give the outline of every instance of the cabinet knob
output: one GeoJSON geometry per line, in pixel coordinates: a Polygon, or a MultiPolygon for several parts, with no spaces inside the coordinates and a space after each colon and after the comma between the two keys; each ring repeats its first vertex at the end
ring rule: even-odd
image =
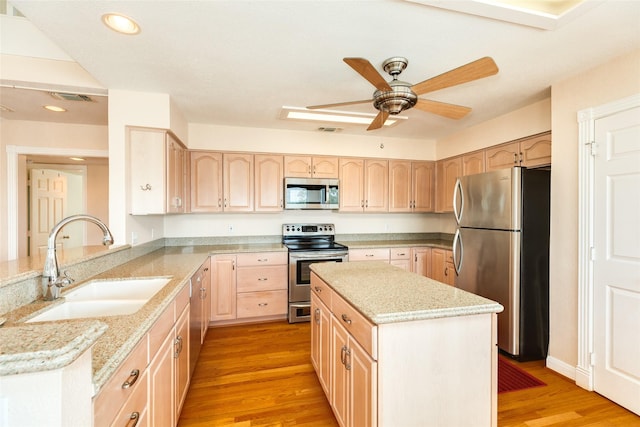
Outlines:
{"type": "Polygon", "coordinates": [[[143,186],[141,185],[140,187],[142,191],[150,191],[152,189],[151,185],[147,183],[145,186],[143,186]]]}
{"type": "Polygon", "coordinates": [[[353,322],[352,321],[346,314],[342,314],[341,317],[343,321],[349,325],[353,322]]]}
{"type": "Polygon", "coordinates": [[[130,417],[125,427],[136,427],[140,419],[140,413],[138,412],[133,412],[130,416],[130,417]]]}

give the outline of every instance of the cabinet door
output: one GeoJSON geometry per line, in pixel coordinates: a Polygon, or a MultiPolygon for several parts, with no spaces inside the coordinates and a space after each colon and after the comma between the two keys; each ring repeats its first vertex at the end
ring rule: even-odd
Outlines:
{"type": "Polygon", "coordinates": [[[279,211],[283,211],[283,172],[284,168],[283,163],[283,157],[275,155],[255,155],[254,161],[255,163],[255,211],[270,212],[279,211]]]}
{"type": "Polygon", "coordinates": [[[412,208],[412,181],[411,179],[412,169],[410,161],[396,160],[389,160],[389,212],[411,212],[412,208]]]}
{"type": "Polygon", "coordinates": [[[312,169],[310,156],[284,156],[284,177],[311,177],[312,169]]]}
{"type": "Polygon", "coordinates": [[[190,330],[189,325],[190,305],[187,305],[182,312],[175,325],[174,355],[175,371],[175,412],[176,416],[180,413],[188,390],[190,369],[189,362],[189,336],[190,330]]]}
{"type": "Polygon", "coordinates": [[[340,196],[340,203],[339,210],[345,212],[362,212],[364,208],[364,159],[339,159],[340,196]]]}
{"type": "Polygon", "coordinates": [[[311,298],[311,310],[312,314],[311,333],[312,338],[311,347],[311,358],[320,383],[328,399],[330,399],[331,375],[331,314],[329,310],[313,292],[311,298]]]}
{"type": "Polygon", "coordinates": [[[212,267],[211,300],[211,321],[236,319],[236,255],[219,255],[212,258],[211,269],[212,267]]]}
{"type": "Polygon", "coordinates": [[[327,157],[317,156],[312,158],[312,176],[315,178],[339,178],[339,158],[327,156],[327,157]]]}
{"type": "Polygon", "coordinates": [[[201,335],[200,339],[202,345],[203,344],[209,325],[209,321],[211,314],[211,282],[210,259],[207,260],[200,269],[202,269],[201,280],[201,288],[202,308],[202,316],[201,335]]]}
{"type": "Polygon", "coordinates": [[[413,194],[412,201],[412,208],[414,212],[433,212],[435,209],[434,203],[435,181],[435,163],[430,161],[425,161],[423,162],[412,162],[412,190],[413,194]]]}
{"type": "Polygon", "coordinates": [[[177,417],[175,410],[175,386],[174,341],[174,329],[172,328],[149,365],[148,371],[149,375],[149,402],[148,407],[149,421],[149,425],[154,426],[174,426],[177,417]]]}
{"type": "Polygon", "coordinates": [[[222,169],[223,171],[222,153],[210,152],[201,152],[191,151],[190,156],[190,212],[222,212],[223,202],[222,169]]]}
{"type": "Polygon", "coordinates": [[[348,426],[349,415],[348,412],[350,402],[349,389],[349,370],[347,369],[348,351],[348,333],[344,327],[332,316],[331,321],[331,365],[332,373],[331,396],[331,404],[338,423],[342,426],[348,426]]]}
{"type": "Polygon", "coordinates": [[[486,170],[490,171],[507,168],[510,168],[519,164],[520,150],[520,146],[519,142],[515,142],[511,143],[503,144],[490,148],[486,149],[485,153],[486,157],[486,170]]]}
{"type": "Polygon", "coordinates": [[[130,175],[130,210],[131,214],[165,214],[166,205],[165,200],[166,196],[165,179],[166,154],[165,145],[165,130],[128,128],[129,151],[130,159],[129,169],[130,175]]]}
{"type": "Polygon", "coordinates": [[[376,363],[352,337],[349,337],[349,346],[347,363],[349,368],[349,421],[348,425],[354,427],[369,427],[377,425],[377,419],[376,415],[377,407],[377,374],[376,363]]]}
{"type": "Polygon", "coordinates": [[[469,153],[462,156],[462,173],[464,176],[474,174],[485,172],[485,151],[476,151],[478,152],[469,153]]]}
{"type": "Polygon", "coordinates": [[[453,212],[453,194],[456,181],[458,177],[462,175],[462,164],[461,157],[455,157],[453,158],[445,159],[438,162],[437,179],[438,199],[439,203],[436,210],[438,212],[453,212]]]}
{"type": "Polygon", "coordinates": [[[433,248],[431,253],[432,267],[432,273],[430,277],[435,280],[445,283],[445,263],[446,257],[445,250],[436,248],[433,248]]]}
{"type": "Polygon", "coordinates": [[[167,204],[166,209],[167,213],[185,213],[184,195],[185,191],[185,149],[172,134],[166,133],[167,164],[166,168],[167,172],[167,196],[166,200],[167,204]]]}
{"type": "Polygon", "coordinates": [[[417,274],[427,277],[431,276],[432,265],[431,258],[431,248],[425,247],[421,247],[417,248],[412,248],[412,261],[413,259],[412,271],[417,274]]]}
{"type": "Polygon", "coordinates": [[[224,194],[223,207],[225,211],[232,212],[244,212],[253,210],[254,178],[253,155],[249,154],[235,153],[224,153],[223,158],[224,167],[223,168],[224,178],[223,182],[224,186],[224,194]]]}
{"type": "Polygon", "coordinates": [[[548,132],[541,135],[539,135],[526,139],[520,141],[520,158],[522,166],[531,167],[535,167],[551,165],[551,133],[548,132]]]}
{"type": "Polygon", "coordinates": [[[364,212],[388,212],[389,187],[388,160],[369,160],[365,160],[364,173],[364,212]]]}

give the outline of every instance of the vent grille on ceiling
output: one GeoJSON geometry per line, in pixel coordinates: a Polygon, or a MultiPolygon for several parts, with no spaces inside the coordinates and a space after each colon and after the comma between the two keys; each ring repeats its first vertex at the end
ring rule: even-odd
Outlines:
{"type": "Polygon", "coordinates": [[[60,100],[72,101],[93,102],[92,98],[86,95],[70,93],[58,92],[51,92],[50,95],[54,98],[60,100]]]}
{"type": "Polygon", "coordinates": [[[336,127],[320,127],[319,126],[318,131],[325,132],[339,132],[343,130],[342,128],[336,127]]]}

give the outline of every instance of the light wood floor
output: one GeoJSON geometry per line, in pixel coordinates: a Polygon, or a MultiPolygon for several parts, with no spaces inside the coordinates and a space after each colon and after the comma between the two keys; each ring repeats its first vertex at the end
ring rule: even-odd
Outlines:
{"type": "MultiPolygon", "coordinates": [[[[282,322],[227,327],[210,329],[203,347],[179,421],[179,427],[206,426],[263,427],[306,426],[337,426],[336,422],[309,360],[310,323],[290,324],[282,322]]],[[[583,390],[564,377],[544,367],[543,361],[518,364],[548,385],[543,387],[499,394],[498,423],[500,427],[523,426],[532,427],[555,426],[640,426],[640,418],[597,394],[583,390]]]]}

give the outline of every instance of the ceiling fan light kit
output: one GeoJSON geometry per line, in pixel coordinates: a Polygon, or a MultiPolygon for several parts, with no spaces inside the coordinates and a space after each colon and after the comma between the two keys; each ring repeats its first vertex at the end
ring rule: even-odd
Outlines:
{"type": "MultiPolygon", "coordinates": [[[[389,83],[382,77],[369,61],[363,58],[344,58],[343,60],[376,88],[372,98],[373,105],[379,112],[366,130],[373,130],[381,128],[385,123],[388,117],[417,106],[420,110],[452,119],[460,119],[471,112],[471,108],[463,106],[418,98],[419,95],[465,83],[493,75],[498,72],[498,68],[492,58],[484,57],[414,85],[397,79],[398,75],[408,66],[408,60],[403,57],[392,57],[383,62],[382,69],[393,77],[389,83]]],[[[331,107],[360,104],[370,102],[369,100],[356,101],[310,106],[306,108],[311,109],[321,109],[331,107]]]]}

